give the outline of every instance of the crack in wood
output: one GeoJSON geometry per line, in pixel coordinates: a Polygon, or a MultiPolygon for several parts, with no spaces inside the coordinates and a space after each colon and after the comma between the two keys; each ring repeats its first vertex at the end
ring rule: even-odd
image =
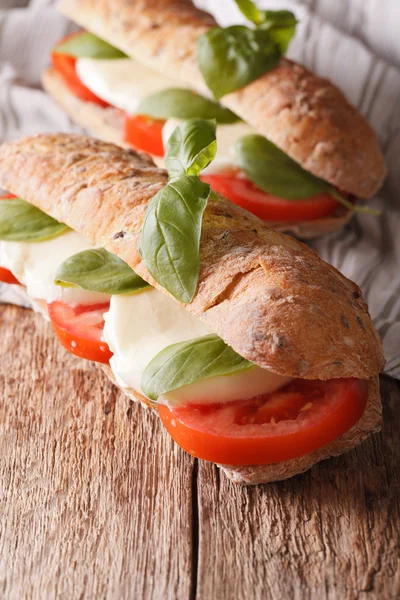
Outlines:
{"type": "Polygon", "coordinates": [[[192,566],[191,581],[190,594],[189,596],[190,600],[195,600],[197,596],[198,567],[199,549],[199,517],[198,494],[198,461],[196,458],[193,463],[192,478],[192,490],[191,488],[192,496],[191,498],[192,502],[192,566]]]}

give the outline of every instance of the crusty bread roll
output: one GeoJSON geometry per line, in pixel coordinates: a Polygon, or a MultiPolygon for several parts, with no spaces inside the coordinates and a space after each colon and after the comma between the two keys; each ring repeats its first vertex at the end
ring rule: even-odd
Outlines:
{"type": "MultiPolygon", "coordinates": [[[[204,214],[200,251],[200,270],[198,290],[187,310],[207,323],[209,327],[246,359],[282,375],[320,379],[343,377],[370,378],[378,373],[383,364],[381,342],[373,326],[359,288],[302,243],[269,228],[250,213],[224,200],[210,200],[204,214]]],[[[149,274],[138,252],[137,245],[148,202],[167,182],[167,172],[157,168],[149,156],[84,136],[69,134],[44,134],[6,143],[0,148],[0,186],[21,197],[123,259],[143,278],[163,293],[167,293],[149,274]]]]}
{"type": "MultiPolygon", "coordinates": [[[[42,83],[45,90],[54,98],[73,121],[85,129],[93,136],[108,142],[114,143],[124,147],[129,147],[123,140],[123,113],[114,107],[102,107],[94,103],[83,101],[70,92],[63,79],[52,67],[42,73],[42,83]]],[[[327,234],[342,227],[350,220],[352,213],[341,206],[334,214],[326,218],[295,223],[279,222],[268,222],[269,226],[278,230],[292,233],[303,239],[307,239],[327,234]]]]}
{"type": "MultiPolygon", "coordinates": [[[[307,170],[344,191],[366,199],[375,193],[383,181],[386,171],[376,135],[366,121],[337,88],[328,81],[316,76],[300,65],[283,58],[278,66],[244,88],[223,97],[220,101],[280,148],[307,170]]],[[[177,78],[204,93],[209,92],[196,63],[196,39],[217,24],[211,15],[196,8],[190,0],[136,0],[132,2],[121,0],[62,0],[57,7],[68,17],[155,71],[177,78]]]]}
{"type": "MultiPolygon", "coordinates": [[[[287,463],[287,468],[277,465],[266,467],[227,468],[231,477],[238,481],[253,483],[283,478],[302,471],[323,458],[350,448],[379,426],[380,419],[377,377],[384,361],[380,339],[373,326],[359,288],[322,260],[304,244],[269,228],[253,215],[221,199],[210,201],[204,214],[200,250],[200,272],[198,289],[191,304],[184,308],[201,319],[228,344],[244,357],[258,365],[283,375],[313,379],[352,377],[369,380],[369,397],[367,410],[358,424],[338,440],[314,453],[287,463]]],[[[0,148],[0,186],[19,196],[125,260],[139,275],[162,292],[168,293],[152,279],[138,253],[137,245],[148,202],[167,182],[166,172],[155,167],[150,157],[87,137],[68,134],[46,134],[7,143],[0,148]]],[[[131,394],[141,401],[148,402],[138,394],[131,394]]]]}

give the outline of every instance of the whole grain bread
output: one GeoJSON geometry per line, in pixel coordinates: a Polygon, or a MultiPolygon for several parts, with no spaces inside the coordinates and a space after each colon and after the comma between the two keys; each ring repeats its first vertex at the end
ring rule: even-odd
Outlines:
{"type": "MultiPolygon", "coordinates": [[[[360,289],[302,243],[269,228],[254,216],[224,200],[210,201],[204,214],[200,251],[200,271],[198,288],[192,303],[186,306],[187,310],[201,319],[228,344],[244,357],[258,365],[283,375],[314,379],[353,377],[369,379],[376,376],[384,363],[380,339],[373,326],[360,289]]],[[[0,186],[21,197],[123,259],[142,277],[161,291],[168,293],[152,279],[140,257],[137,245],[148,202],[167,182],[167,172],[155,167],[150,157],[87,137],[69,134],[45,134],[7,143],[0,148],[0,186]]]]}
{"type": "MultiPolygon", "coordinates": [[[[68,115],[79,125],[85,129],[93,136],[108,142],[114,143],[124,147],[130,147],[123,140],[123,116],[121,111],[112,107],[102,107],[94,103],[81,100],[70,92],[62,77],[52,67],[42,73],[42,83],[44,88],[59,104],[68,115]]],[[[277,222],[267,222],[271,228],[291,233],[303,239],[308,239],[332,232],[344,226],[353,214],[342,206],[335,213],[328,217],[311,221],[302,221],[297,223],[277,222]]]]}
{"type": "MultiPolygon", "coordinates": [[[[381,185],[386,173],[383,157],[375,133],[358,111],[347,101],[342,92],[328,81],[313,74],[302,66],[283,58],[278,66],[244,88],[222,98],[221,102],[273,142],[307,170],[347,192],[363,198],[373,195],[381,185]]],[[[190,0],[137,0],[130,2],[118,0],[60,0],[59,9],[70,18],[154,70],[178,78],[203,93],[209,93],[198,67],[196,57],[196,39],[217,24],[211,15],[196,8],[190,0]]]]}

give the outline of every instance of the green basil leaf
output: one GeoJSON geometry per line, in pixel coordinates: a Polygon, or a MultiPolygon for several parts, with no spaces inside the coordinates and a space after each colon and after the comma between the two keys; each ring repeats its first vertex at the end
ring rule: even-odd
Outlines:
{"type": "Polygon", "coordinates": [[[195,382],[213,377],[227,375],[250,368],[254,365],[239,355],[220,338],[216,335],[212,334],[185,342],[177,343],[169,346],[160,352],[148,365],[142,375],[141,386],[142,390],[150,399],[155,400],[160,396],[181,387],[195,382]]]}
{"type": "Polygon", "coordinates": [[[236,163],[259,188],[268,193],[289,200],[303,200],[326,190],[330,186],[326,182],[309,173],[266,138],[260,135],[251,134],[241,138],[234,144],[234,151],[236,163]]]}
{"type": "Polygon", "coordinates": [[[53,238],[63,233],[69,229],[66,225],[57,221],[43,212],[41,210],[19,198],[0,201],[0,240],[8,241],[27,242],[38,242],[53,238]]]}
{"type": "Polygon", "coordinates": [[[279,47],[272,39],[268,31],[261,29],[252,29],[239,25],[226,28],[213,28],[199,38],[197,42],[197,58],[200,70],[207,85],[217,100],[229,93],[242,88],[276,66],[280,58],[281,54],[279,47]]]}
{"type": "Polygon", "coordinates": [[[199,269],[199,252],[201,229],[203,215],[210,192],[210,186],[200,181],[198,177],[183,176],[170,182],[151,199],[144,223],[139,244],[139,251],[147,268],[154,279],[168,291],[178,300],[185,303],[191,302],[197,288],[199,269]]]}
{"type": "Polygon", "coordinates": [[[237,164],[245,173],[261,190],[284,199],[295,201],[300,201],[322,193],[328,193],[349,210],[356,212],[362,212],[377,216],[382,213],[378,210],[372,209],[368,207],[355,205],[344,197],[329,183],[313,175],[304,169],[271,142],[261,135],[248,135],[239,139],[234,146],[234,151],[237,164]]]}
{"type": "Polygon", "coordinates": [[[260,27],[268,31],[271,38],[279,45],[282,54],[286,52],[290,42],[295,33],[297,22],[298,22],[295,16],[292,12],[285,10],[274,11],[272,10],[268,10],[264,11],[261,11],[261,22],[260,27]]]}
{"type": "Polygon", "coordinates": [[[164,160],[170,178],[179,177],[183,175],[196,176],[214,159],[217,150],[216,137],[216,121],[197,119],[191,119],[182,123],[174,130],[167,143],[164,160]]]}
{"type": "Polygon", "coordinates": [[[282,53],[285,53],[291,40],[294,35],[296,26],[298,21],[293,13],[287,10],[259,10],[251,0],[234,0],[244,16],[249,20],[253,22],[256,26],[269,31],[271,37],[279,46],[282,53]]]}
{"type": "Polygon", "coordinates": [[[56,46],[53,50],[54,53],[64,54],[78,58],[111,59],[127,58],[126,54],[89,32],[83,32],[79,35],[73,36],[56,46]]]}
{"type": "Polygon", "coordinates": [[[55,279],[55,283],[62,286],[69,285],[77,286],[86,290],[100,292],[111,295],[120,294],[142,290],[150,285],[139,277],[128,264],[118,257],[102,248],[97,249],[92,249],[80,252],[70,257],[61,264],[57,271],[55,279]]]}
{"type": "Polygon", "coordinates": [[[245,17],[256,25],[260,25],[263,21],[263,11],[259,10],[255,4],[250,0],[235,0],[238,7],[242,13],[245,17]]]}
{"type": "Polygon", "coordinates": [[[200,95],[192,90],[180,88],[168,88],[155,93],[142,100],[137,109],[137,114],[144,114],[157,119],[166,119],[170,118],[189,119],[195,118],[208,119],[215,119],[217,123],[224,124],[230,124],[238,121],[240,118],[228,109],[215,102],[200,95]]]}

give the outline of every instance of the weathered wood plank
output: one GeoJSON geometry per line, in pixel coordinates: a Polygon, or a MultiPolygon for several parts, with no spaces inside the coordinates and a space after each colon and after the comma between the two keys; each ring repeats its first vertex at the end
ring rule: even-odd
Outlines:
{"type": "Polygon", "coordinates": [[[399,388],[393,380],[383,379],[385,406],[385,432],[353,452],[315,467],[310,473],[274,485],[245,488],[234,486],[212,466],[199,461],[198,470],[192,459],[174,447],[152,415],[126,401],[94,366],[74,358],[61,349],[42,318],[15,307],[0,307],[0,425],[0,596],[6,600],[16,598],[197,598],[203,600],[231,598],[311,599],[396,598],[400,592],[400,574],[396,568],[399,550],[398,524],[399,520],[400,447],[396,441],[400,422],[399,388]]]}
{"type": "Polygon", "coordinates": [[[305,474],[277,484],[247,488],[237,487],[220,474],[214,466],[199,462],[198,489],[199,519],[199,547],[197,589],[197,599],[292,599],[305,600],[375,598],[388,600],[400,597],[399,545],[400,499],[400,445],[397,440],[400,424],[400,394],[398,385],[393,380],[382,379],[382,388],[385,405],[385,431],[344,456],[321,463],[305,474]]]}
{"type": "Polygon", "coordinates": [[[191,592],[192,578],[192,482],[193,460],[174,446],[160,424],[151,414],[132,404],[116,390],[97,367],[68,355],[58,344],[49,326],[39,316],[20,308],[1,306],[0,311],[0,580],[0,595],[2,599],[153,598],[188,598],[191,592]]]}

